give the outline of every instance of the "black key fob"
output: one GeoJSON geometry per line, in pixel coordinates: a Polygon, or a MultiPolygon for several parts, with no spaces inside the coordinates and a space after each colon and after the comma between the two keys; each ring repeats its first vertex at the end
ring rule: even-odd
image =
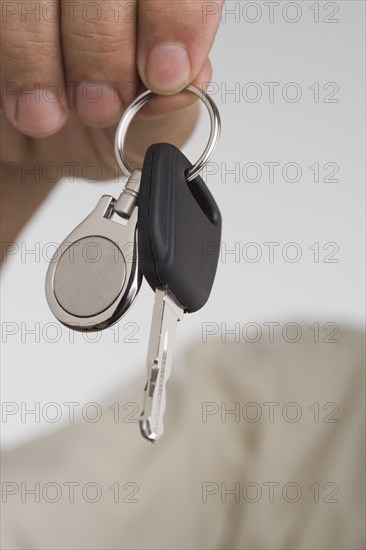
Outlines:
{"type": "Polygon", "coordinates": [[[199,310],[208,300],[214,280],[218,262],[221,238],[221,214],[215,201],[200,175],[191,181],[187,181],[186,172],[193,166],[179,149],[170,144],[161,143],[150,146],[146,153],[143,165],[138,208],[138,249],[141,271],[153,289],[167,285],[188,313],[199,310]]]}

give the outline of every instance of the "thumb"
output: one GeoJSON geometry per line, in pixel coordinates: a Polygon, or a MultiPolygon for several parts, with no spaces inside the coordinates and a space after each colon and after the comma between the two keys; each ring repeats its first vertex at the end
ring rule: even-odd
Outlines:
{"type": "Polygon", "coordinates": [[[223,0],[212,2],[197,0],[143,0],[138,3],[138,30],[137,63],[140,77],[146,87],[151,89],[159,94],[175,94],[195,80],[200,73],[206,62],[220,21],[220,17],[223,0]]]}

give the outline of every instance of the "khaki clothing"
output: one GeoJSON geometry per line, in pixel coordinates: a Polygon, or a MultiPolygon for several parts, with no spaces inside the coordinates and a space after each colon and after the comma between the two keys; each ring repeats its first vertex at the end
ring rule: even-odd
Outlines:
{"type": "Polygon", "coordinates": [[[141,438],[138,427],[136,407],[141,404],[143,381],[128,389],[122,388],[118,394],[120,419],[115,419],[115,396],[106,399],[102,420],[94,423],[79,421],[6,454],[3,460],[2,480],[8,491],[20,489],[2,505],[2,548],[7,549],[286,549],[364,549],[364,402],[363,335],[343,329],[338,335],[339,343],[317,343],[308,335],[296,343],[210,343],[193,346],[174,368],[168,387],[165,433],[155,446],[141,438]],[[39,486],[38,495],[27,493],[37,482],[39,486]]]}

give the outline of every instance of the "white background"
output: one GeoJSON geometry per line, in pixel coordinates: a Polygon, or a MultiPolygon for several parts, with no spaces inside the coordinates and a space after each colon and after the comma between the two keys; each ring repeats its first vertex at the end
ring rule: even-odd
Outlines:
{"type": "MultiPolygon", "coordinates": [[[[239,246],[240,258],[223,253],[211,298],[203,310],[185,317],[177,330],[176,357],[192,342],[201,340],[202,322],[225,323],[229,329],[239,322],[241,327],[248,323],[303,321],[308,324],[332,322],[361,327],[364,319],[364,101],[364,3],[360,1],[327,3],[319,2],[319,23],[314,23],[314,2],[300,2],[282,11],[288,1],[275,8],[273,23],[269,21],[269,8],[262,2],[228,2],[224,11],[223,20],[212,54],[215,83],[210,89],[222,115],[223,130],[220,144],[204,176],[220,207],[223,218],[223,242],[228,250],[239,246]],[[328,172],[320,171],[320,182],[314,182],[314,173],[308,168],[316,162],[322,165],[331,162],[339,165],[338,182],[323,182],[328,172]],[[236,162],[243,171],[247,163],[259,163],[263,172],[258,182],[246,182],[242,173],[225,174],[225,168],[233,170],[236,162]],[[296,264],[282,259],[282,248],[288,242],[296,242],[301,247],[302,257],[296,264]],[[284,181],[281,171],[288,162],[296,162],[303,169],[299,182],[284,181]],[[330,241],[338,244],[337,263],[324,263],[325,251],[321,248],[330,241]],[[248,255],[254,256],[254,248],[244,249],[251,241],[259,244],[263,257],[256,263],[248,262],[248,255]],[[265,162],[279,162],[274,182],[269,182],[265,162]],[[331,81],[340,87],[334,98],[338,102],[323,102],[334,87],[322,88],[331,81]],[[278,242],[273,263],[268,260],[269,250],[263,242],[278,242]],[[302,94],[297,102],[290,102],[296,88],[284,86],[295,81],[302,94]],[[308,248],[320,242],[320,262],[314,262],[314,252],[308,248]],[[314,101],[314,91],[308,88],[319,82],[320,100],[314,101]],[[268,82],[276,82],[273,101],[269,100],[268,82]],[[285,20],[296,16],[296,5],[302,9],[299,21],[292,23],[285,20]],[[339,19],[339,23],[324,23],[325,16],[339,19]],[[250,101],[258,90],[263,94],[256,102],[250,101]],[[239,97],[224,91],[234,89],[239,92],[239,97]],[[333,6],[339,6],[339,12],[332,16],[333,6]],[[245,86],[254,81],[256,86],[245,86]]],[[[93,208],[102,193],[119,194],[120,186],[114,183],[94,184],[79,181],[73,184],[63,181],[18,236],[21,252],[7,259],[3,272],[2,289],[2,400],[31,408],[36,404],[96,401],[135,378],[143,380],[153,294],[145,282],[133,307],[114,330],[104,331],[96,343],[87,342],[86,337],[59,326],[59,342],[50,343],[55,334],[54,319],[47,305],[44,292],[47,258],[54,251],[46,243],[60,243],[93,208]],[[40,341],[25,331],[35,327],[39,322],[40,341]],[[37,247],[41,253],[24,255],[25,250],[37,247]],[[135,342],[122,342],[133,330],[135,342]]],[[[42,419],[38,424],[30,418],[25,424],[18,413],[2,424],[3,445],[13,445],[58,426],[42,419]]],[[[199,155],[207,137],[208,125],[205,113],[185,152],[193,160],[199,155]]]]}

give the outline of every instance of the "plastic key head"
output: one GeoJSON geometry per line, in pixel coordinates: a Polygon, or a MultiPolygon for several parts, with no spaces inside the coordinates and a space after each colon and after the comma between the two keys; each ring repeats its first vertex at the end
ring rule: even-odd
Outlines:
{"type": "Polygon", "coordinates": [[[187,181],[186,174],[192,165],[180,150],[171,144],[160,143],[150,146],[146,153],[142,171],[139,199],[138,226],[138,241],[140,268],[152,289],[167,286],[188,313],[197,311],[207,302],[212,288],[218,263],[221,235],[221,214],[213,197],[200,175],[191,181],[187,181]]]}

